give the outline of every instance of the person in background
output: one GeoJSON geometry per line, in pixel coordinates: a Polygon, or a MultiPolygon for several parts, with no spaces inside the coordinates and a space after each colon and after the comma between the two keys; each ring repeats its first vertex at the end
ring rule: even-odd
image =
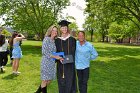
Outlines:
{"type": "Polygon", "coordinates": [[[22,34],[18,34],[16,33],[12,35],[12,38],[10,42],[10,46],[13,46],[12,54],[13,62],[12,66],[13,70],[13,74],[17,74],[17,75],[21,73],[19,71],[18,73],[19,63],[19,62],[22,56],[22,52],[20,46],[20,41],[23,41],[21,40],[25,38],[22,34]]]}
{"type": "Polygon", "coordinates": [[[76,44],[76,48],[75,59],[76,60],[75,63],[77,72],[78,80],[79,92],[82,93],[87,93],[87,85],[89,77],[89,73],[90,61],[95,59],[98,55],[98,54],[92,44],[85,40],[85,32],[81,31],[79,31],[78,34],[78,40],[76,44]]]}
{"type": "Polygon", "coordinates": [[[62,60],[63,59],[59,56],[55,56],[54,57],[53,52],[56,52],[55,39],[57,37],[58,31],[56,26],[51,26],[48,30],[44,38],[42,46],[42,54],[41,69],[41,78],[42,82],[38,89],[35,93],[41,93],[39,92],[46,93],[47,93],[47,88],[51,81],[51,80],[55,79],[56,75],[56,69],[55,60],[52,59],[54,58],[58,60],[62,60]]]}
{"type": "MultiPolygon", "coordinates": [[[[4,66],[6,66],[6,65],[8,61],[8,56],[7,52],[8,46],[8,40],[6,40],[6,37],[4,35],[0,34],[0,69],[2,73],[3,72],[5,71],[4,66]]],[[[1,28],[0,30],[0,33],[2,32],[1,28]]]]}
{"type": "MultiPolygon", "coordinates": [[[[10,64],[12,65],[13,61],[12,55],[13,45],[10,44],[10,43],[12,39],[15,34],[18,34],[18,32],[16,31],[14,31],[11,38],[9,40],[10,52],[9,50],[10,56],[10,60],[11,60],[10,64]]],[[[19,45],[21,46],[22,42],[21,40],[19,45]]],[[[19,36],[20,36],[21,35],[19,35],[19,36]]]]}
{"type": "Polygon", "coordinates": [[[0,26],[0,36],[2,34],[2,30],[3,30],[0,26]]]}

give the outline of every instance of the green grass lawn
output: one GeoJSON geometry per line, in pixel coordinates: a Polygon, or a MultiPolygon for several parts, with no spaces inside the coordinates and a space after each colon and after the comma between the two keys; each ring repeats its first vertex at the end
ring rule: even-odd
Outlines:
{"type": "MultiPolygon", "coordinates": [[[[88,85],[88,93],[140,93],[140,47],[136,46],[130,46],[120,45],[101,43],[94,43],[94,45],[97,50],[99,54],[99,57],[95,60],[91,62],[90,73],[90,77],[88,85]]],[[[22,73],[18,76],[12,75],[12,69],[9,61],[7,65],[5,68],[6,68],[6,72],[4,73],[0,73],[0,93],[34,93],[40,83],[41,83],[40,78],[40,70],[41,50],[41,44],[43,44],[39,41],[24,41],[22,47],[23,54],[23,58],[21,60],[19,70],[22,73]]],[[[50,85],[48,89],[48,93],[58,93],[57,81],[55,79],[50,85]]]]}

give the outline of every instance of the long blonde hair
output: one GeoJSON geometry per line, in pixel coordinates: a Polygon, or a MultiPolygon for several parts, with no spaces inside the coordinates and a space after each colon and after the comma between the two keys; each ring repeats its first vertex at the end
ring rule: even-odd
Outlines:
{"type": "MultiPolygon", "coordinates": [[[[51,31],[52,33],[53,28],[57,28],[57,32],[58,34],[58,29],[56,25],[53,25],[49,27],[45,35],[46,38],[46,36],[49,37],[51,36],[51,31]]],[[[57,34],[57,36],[58,36],[58,35],[57,34]]]]}
{"type": "MultiPolygon", "coordinates": [[[[69,33],[70,35],[71,31],[68,26],[66,26],[67,28],[67,33],[69,33]]],[[[60,37],[62,34],[61,29],[60,31],[60,37]]],[[[60,29],[62,27],[61,25],[60,29]]]]}

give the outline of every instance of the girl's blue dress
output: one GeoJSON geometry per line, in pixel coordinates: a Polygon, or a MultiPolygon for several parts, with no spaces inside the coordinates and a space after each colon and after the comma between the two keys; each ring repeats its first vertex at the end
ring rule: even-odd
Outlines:
{"type": "Polygon", "coordinates": [[[19,42],[17,42],[14,44],[13,45],[12,58],[21,58],[22,56],[22,52],[19,44],[21,43],[19,42]]]}

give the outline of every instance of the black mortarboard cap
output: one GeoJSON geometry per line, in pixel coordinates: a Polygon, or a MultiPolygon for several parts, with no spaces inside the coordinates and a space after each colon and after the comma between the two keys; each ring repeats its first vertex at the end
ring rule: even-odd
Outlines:
{"type": "Polygon", "coordinates": [[[61,27],[63,26],[67,26],[72,23],[70,22],[69,22],[66,20],[62,20],[58,23],[61,27]]]}

